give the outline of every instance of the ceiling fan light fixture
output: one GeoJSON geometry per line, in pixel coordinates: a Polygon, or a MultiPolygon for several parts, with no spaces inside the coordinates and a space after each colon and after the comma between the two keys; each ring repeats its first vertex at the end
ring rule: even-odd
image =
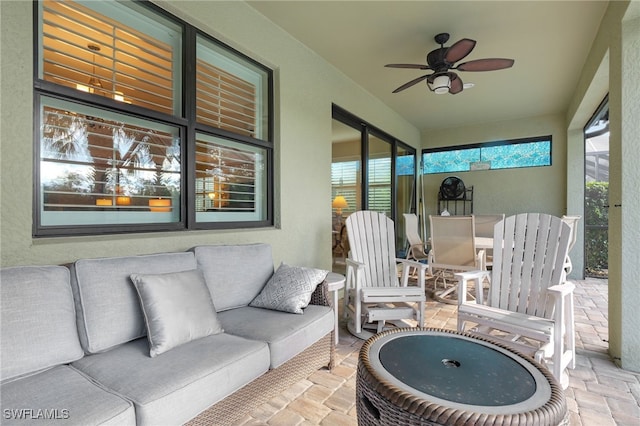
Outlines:
{"type": "Polygon", "coordinates": [[[433,79],[433,83],[428,82],[429,89],[438,94],[445,94],[449,92],[451,81],[447,74],[438,76],[433,79]]]}

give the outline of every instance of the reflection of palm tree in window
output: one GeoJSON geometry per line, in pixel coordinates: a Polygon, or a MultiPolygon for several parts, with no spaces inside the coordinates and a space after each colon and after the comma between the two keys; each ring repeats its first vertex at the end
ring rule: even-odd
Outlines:
{"type": "Polygon", "coordinates": [[[88,193],[92,191],[95,180],[95,170],[93,165],[94,161],[89,149],[89,134],[86,120],[77,116],[71,116],[52,109],[45,109],[45,124],[43,128],[41,163],[41,181],[45,190],[63,192],[88,193]]]}

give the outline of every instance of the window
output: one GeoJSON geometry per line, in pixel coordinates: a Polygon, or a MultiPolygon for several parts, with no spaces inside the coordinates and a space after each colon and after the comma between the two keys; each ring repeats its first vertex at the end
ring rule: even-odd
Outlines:
{"type": "Polygon", "coordinates": [[[38,3],[36,29],[38,37],[37,66],[34,87],[37,109],[36,176],[34,236],[265,226],[272,225],[272,71],[146,2],[44,1],[38,3]]]}
{"type": "Polygon", "coordinates": [[[530,138],[500,142],[494,142],[445,148],[425,149],[423,153],[424,174],[445,173],[478,170],[547,166],[551,166],[551,136],[535,138],[530,138]]]}

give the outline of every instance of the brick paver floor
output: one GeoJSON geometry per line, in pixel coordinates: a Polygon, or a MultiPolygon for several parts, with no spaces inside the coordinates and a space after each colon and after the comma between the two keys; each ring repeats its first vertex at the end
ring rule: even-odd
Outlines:
{"type": "MultiPolygon", "coordinates": [[[[598,279],[589,279],[582,281],[576,281],[575,302],[577,365],[574,370],[568,370],[570,381],[565,393],[570,414],[570,424],[577,426],[640,426],[640,375],[618,368],[608,356],[607,299],[607,281],[598,279]]],[[[337,365],[332,371],[319,370],[246,416],[239,424],[248,426],[253,425],[288,426],[299,425],[357,425],[355,402],[355,377],[359,351],[363,341],[349,334],[341,318],[340,342],[337,348],[337,365]]],[[[425,315],[426,326],[450,329],[456,329],[456,305],[441,303],[428,299],[425,315]]]]}

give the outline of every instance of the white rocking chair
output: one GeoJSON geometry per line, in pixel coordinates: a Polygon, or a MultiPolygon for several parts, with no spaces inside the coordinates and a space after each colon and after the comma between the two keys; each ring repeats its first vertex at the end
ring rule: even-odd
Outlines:
{"type": "Polygon", "coordinates": [[[574,283],[566,282],[565,261],[569,247],[570,227],[559,218],[544,214],[529,213],[509,217],[495,225],[493,253],[493,269],[488,271],[465,272],[457,274],[459,288],[458,331],[469,331],[498,341],[536,359],[547,366],[564,388],[568,385],[568,378],[564,372],[567,367],[575,368],[575,346],[573,304],[574,283]],[[466,300],[467,284],[475,280],[476,290],[476,301],[466,300]],[[480,282],[490,276],[488,298],[484,300],[483,287],[480,282]]]}
{"type": "Polygon", "coordinates": [[[347,218],[346,225],[350,249],[349,256],[346,260],[347,270],[344,304],[344,314],[348,319],[348,330],[358,337],[365,339],[374,334],[366,328],[379,332],[383,330],[387,322],[406,327],[411,325],[403,320],[417,320],[417,326],[423,326],[426,297],[424,288],[426,265],[415,261],[396,258],[394,222],[382,213],[371,211],[357,211],[347,218]],[[418,268],[417,286],[408,283],[411,268],[418,268]],[[398,278],[398,265],[401,266],[401,282],[398,278]]]}

